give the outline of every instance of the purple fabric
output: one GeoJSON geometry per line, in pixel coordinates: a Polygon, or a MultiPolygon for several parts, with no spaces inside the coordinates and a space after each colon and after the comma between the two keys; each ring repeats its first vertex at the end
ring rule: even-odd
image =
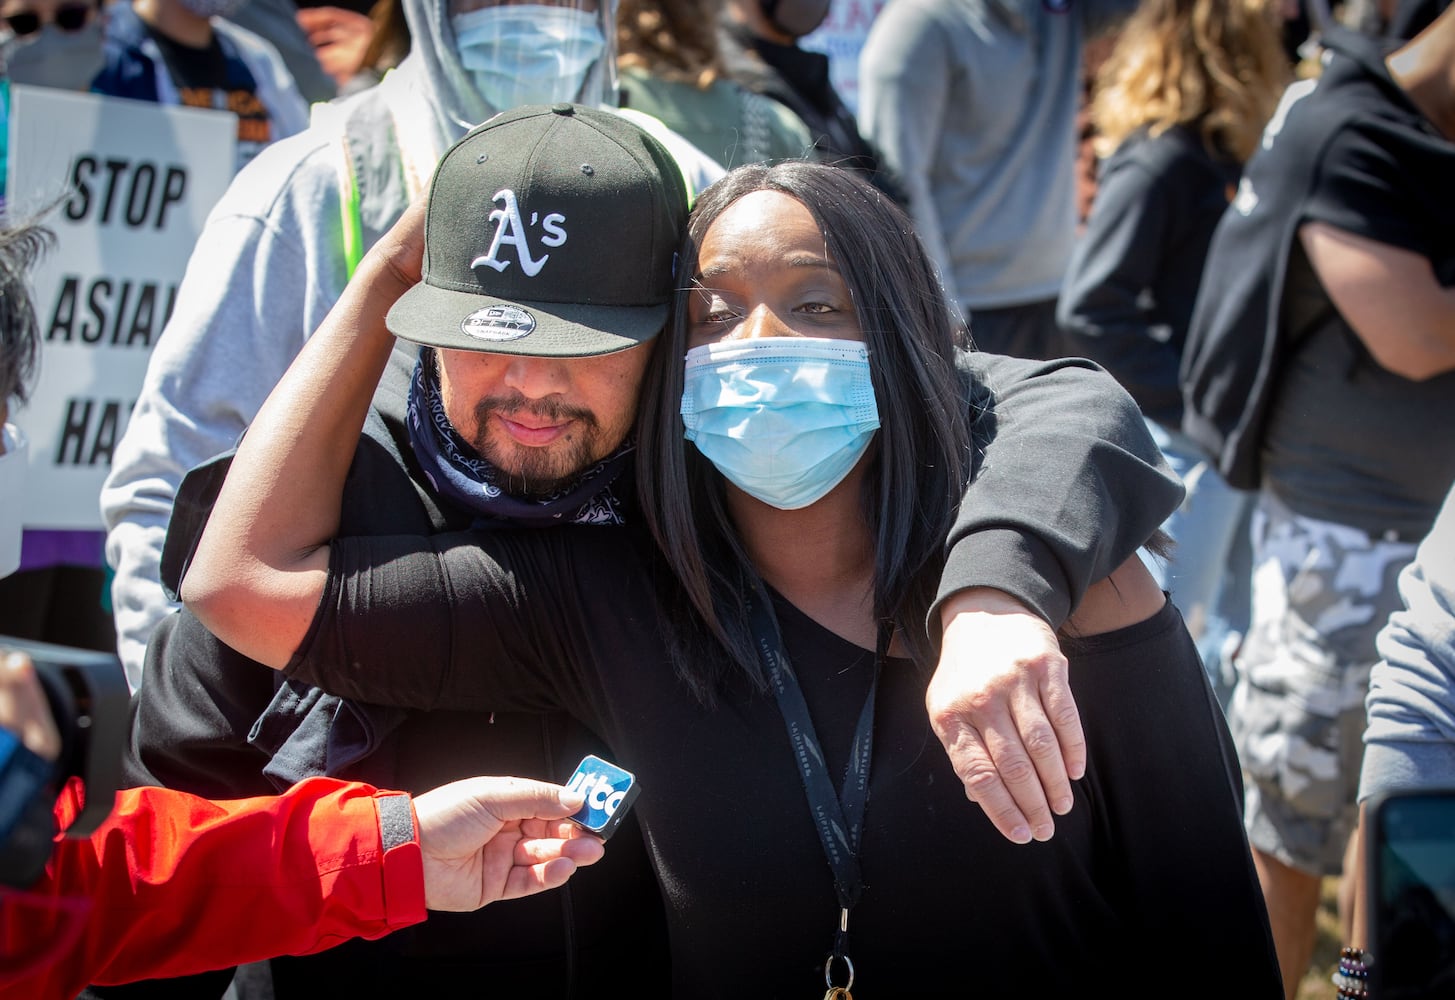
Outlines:
{"type": "Polygon", "coordinates": [[[30,529],[23,532],[19,571],[41,569],[57,565],[66,565],[96,568],[104,568],[104,549],[106,534],[105,530],[48,530],[30,529]]]}

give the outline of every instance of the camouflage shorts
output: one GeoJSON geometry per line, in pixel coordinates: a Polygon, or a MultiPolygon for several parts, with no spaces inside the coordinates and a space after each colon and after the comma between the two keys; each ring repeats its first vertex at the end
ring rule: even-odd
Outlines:
{"type": "Polygon", "coordinates": [[[1252,526],[1254,548],[1251,626],[1235,662],[1237,681],[1227,715],[1244,771],[1247,831],[1254,847],[1310,874],[1335,875],[1341,870],[1345,845],[1357,819],[1356,799],[1366,717],[1364,702],[1370,671],[1377,658],[1374,638],[1391,613],[1402,606],[1396,586],[1398,571],[1414,557],[1415,543],[1372,539],[1363,531],[1295,515],[1266,492],[1261,495],[1252,526]]]}

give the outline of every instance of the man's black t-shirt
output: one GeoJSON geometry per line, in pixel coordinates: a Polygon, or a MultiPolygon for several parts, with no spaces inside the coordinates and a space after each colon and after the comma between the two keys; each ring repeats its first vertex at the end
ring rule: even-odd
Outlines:
{"type": "Polygon", "coordinates": [[[158,48],[182,106],[234,112],[238,118],[238,141],[241,146],[260,149],[274,139],[267,110],[258,97],[256,80],[241,59],[229,59],[214,33],[208,45],[200,47],[183,44],[148,26],[143,27],[158,48]]]}

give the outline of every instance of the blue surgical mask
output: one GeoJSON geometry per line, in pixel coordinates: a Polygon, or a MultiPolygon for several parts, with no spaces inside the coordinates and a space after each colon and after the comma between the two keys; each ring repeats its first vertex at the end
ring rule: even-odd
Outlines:
{"type": "Polygon", "coordinates": [[[775,337],[722,342],[693,349],[686,356],[684,392],[681,407],[687,438],[729,481],[756,498],[779,509],[794,510],[813,504],[841,482],[862,457],[880,424],[871,380],[867,348],[861,342],[799,337],[775,337]]]}
{"type": "Polygon", "coordinates": [[[522,105],[578,100],[590,69],[604,53],[605,41],[595,14],[572,8],[541,5],[512,5],[482,8],[451,17],[459,59],[481,97],[498,112],[522,105]]]}

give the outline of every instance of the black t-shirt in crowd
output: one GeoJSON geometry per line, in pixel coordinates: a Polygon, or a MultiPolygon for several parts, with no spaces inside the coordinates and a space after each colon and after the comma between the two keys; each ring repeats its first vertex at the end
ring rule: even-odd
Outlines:
{"type": "Polygon", "coordinates": [[[228,59],[215,34],[206,47],[187,46],[147,26],[147,32],[160,51],[182,106],[231,111],[238,116],[238,139],[240,147],[255,150],[267,145],[273,137],[267,110],[258,97],[256,80],[240,59],[228,59]]]}

